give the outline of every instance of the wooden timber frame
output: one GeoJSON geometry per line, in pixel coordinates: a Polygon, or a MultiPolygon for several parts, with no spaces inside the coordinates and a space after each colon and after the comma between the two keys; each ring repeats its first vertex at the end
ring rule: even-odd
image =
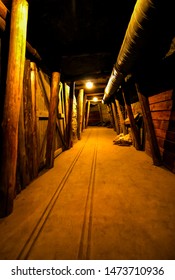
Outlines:
{"type": "Polygon", "coordinates": [[[86,106],[86,112],[85,125],[86,129],[88,126],[89,119],[90,109],[90,103],[92,103],[88,100],[87,99],[86,106]]]}
{"type": "Polygon", "coordinates": [[[46,157],[46,167],[48,168],[52,168],[54,164],[54,138],[56,127],[56,111],[58,104],[58,93],[60,78],[60,73],[58,72],[53,72],[52,75],[51,91],[50,100],[49,117],[47,131],[47,138],[46,157]]]}
{"type": "Polygon", "coordinates": [[[141,93],[139,89],[139,85],[137,84],[135,84],[139,100],[139,101],[141,105],[143,116],[143,120],[145,124],[146,130],[148,136],[148,140],[150,145],[153,162],[154,165],[158,166],[162,165],[162,161],[160,152],[156,136],[154,128],[150,110],[148,98],[146,95],[141,93]]]}
{"type": "Polygon", "coordinates": [[[2,127],[3,139],[3,163],[0,176],[1,176],[0,205],[0,215],[1,217],[9,215],[13,209],[13,202],[15,194],[16,176],[17,157],[18,151],[18,126],[20,110],[20,106],[23,87],[24,64],[25,62],[26,40],[27,27],[28,13],[28,4],[26,0],[16,0],[12,2],[10,32],[9,55],[8,60],[7,81],[5,99],[3,119],[2,127]]]}
{"type": "Polygon", "coordinates": [[[125,82],[125,86],[123,88],[123,98],[125,102],[126,109],[128,114],[128,116],[130,123],[132,134],[134,139],[135,145],[136,150],[141,150],[141,144],[139,131],[136,125],[134,117],[131,106],[131,102],[129,94],[127,85],[126,84],[125,82]]]}
{"type": "Polygon", "coordinates": [[[84,110],[83,112],[84,104],[84,89],[80,89],[78,93],[77,102],[77,134],[78,140],[81,140],[81,135],[83,128],[83,116],[84,110]]]}
{"type": "Polygon", "coordinates": [[[120,133],[120,128],[117,116],[117,110],[115,101],[111,102],[111,103],[113,114],[114,120],[115,130],[118,136],[120,133]]]}
{"type": "Polygon", "coordinates": [[[72,139],[72,123],[73,107],[73,100],[75,93],[75,82],[71,82],[70,87],[69,105],[68,116],[67,134],[67,145],[69,150],[71,148],[73,144],[72,139]]]}

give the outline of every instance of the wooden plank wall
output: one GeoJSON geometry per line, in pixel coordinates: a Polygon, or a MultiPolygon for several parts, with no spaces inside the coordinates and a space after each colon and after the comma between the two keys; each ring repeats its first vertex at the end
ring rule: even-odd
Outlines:
{"type": "MultiPolygon", "coordinates": [[[[17,180],[17,193],[19,193],[21,189],[25,188],[32,180],[36,178],[41,170],[45,167],[46,159],[46,149],[47,127],[48,123],[51,82],[49,76],[42,71],[35,63],[27,59],[26,59],[24,75],[23,90],[23,98],[21,106],[19,125],[19,134],[18,157],[17,180]]],[[[62,151],[66,149],[66,143],[67,139],[66,132],[68,109],[69,90],[69,86],[65,85],[65,91],[63,91],[63,85],[60,81],[58,95],[59,98],[57,114],[56,129],[54,145],[55,145],[54,152],[55,157],[59,155],[62,151]]]]}
{"type": "MultiPolygon", "coordinates": [[[[160,150],[161,155],[163,160],[163,164],[174,173],[175,173],[175,94],[174,90],[169,90],[164,92],[163,92],[153,96],[149,97],[149,101],[152,118],[158,143],[160,150]]],[[[145,147],[146,153],[150,155],[150,149],[148,141],[146,139],[146,145],[145,147]]]]}

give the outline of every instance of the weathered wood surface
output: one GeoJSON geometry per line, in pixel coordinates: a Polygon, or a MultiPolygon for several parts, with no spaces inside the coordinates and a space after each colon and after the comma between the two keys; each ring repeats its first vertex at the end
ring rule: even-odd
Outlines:
{"type": "Polygon", "coordinates": [[[6,26],[6,22],[0,15],[0,29],[3,31],[5,31],[6,26]]]}
{"type": "Polygon", "coordinates": [[[118,136],[120,133],[120,128],[117,116],[117,110],[115,102],[112,102],[111,106],[112,105],[113,114],[114,118],[115,130],[118,136]]]}
{"type": "Polygon", "coordinates": [[[8,61],[7,80],[4,110],[3,122],[2,126],[3,130],[3,164],[1,172],[1,203],[0,216],[7,215],[11,213],[13,209],[13,203],[15,191],[16,181],[17,153],[18,155],[18,125],[19,119],[20,105],[22,93],[23,82],[24,64],[26,45],[27,17],[28,19],[28,5],[27,1],[23,0],[17,0],[12,2],[11,20],[10,33],[9,56],[8,61]]]}
{"type": "Polygon", "coordinates": [[[83,122],[83,112],[84,96],[84,89],[80,89],[78,94],[77,101],[77,136],[79,140],[81,139],[81,135],[83,122]]]}
{"type": "Polygon", "coordinates": [[[58,93],[60,78],[60,73],[58,72],[53,72],[52,75],[51,92],[50,101],[49,116],[47,132],[47,138],[46,157],[46,167],[48,168],[52,168],[54,164],[54,139],[56,128],[56,111],[58,103],[58,93]]]}
{"type": "Polygon", "coordinates": [[[127,91],[127,87],[125,87],[125,90],[123,92],[123,97],[125,102],[126,110],[127,108],[128,117],[130,121],[131,131],[134,139],[134,143],[136,150],[141,150],[141,144],[139,131],[136,125],[132,109],[131,104],[131,103],[128,92],[127,91]]]}
{"type": "Polygon", "coordinates": [[[90,101],[87,101],[86,112],[86,128],[87,128],[89,120],[90,108],[90,101]]]}
{"type": "Polygon", "coordinates": [[[157,141],[153,124],[150,110],[149,105],[148,98],[140,92],[138,87],[136,84],[136,87],[138,95],[142,110],[144,123],[145,123],[146,129],[148,136],[148,140],[150,145],[151,153],[154,165],[160,166],[162,163],[162,161],[159,148],[157,141]]]}
{"type": "Polygon", "coordinates": [[[70,87],[69,103],[68,121],[67,130],[68,144],[68,148],[71,148],[73,144],[72,141],[72,122],[73,106],[73,99],[75,92],[75,82],[71,82],[70,87]]]}
{"type": "Polygon", "coordinates": [[[36,99],[37,93],[36,95],[37,87],[37,71],[36,64],[33,62],[30,63],[31,71],[31,88],[32,106],[32,119],[33,119],[32,123],[32,127],[30,128],[32,132],[33,140],[33,175],[35,179],[38,175],[39,163],[38,146],[38,142],[37,125],[37,110],[36,99]]]}
{"type": "Polygon", "coordinates": [[[153,96],[152,96],[148,98],[149,100],[149,104],[162,102],[163,101],[168,100],[172,100],[172,98],[173,90],[169,90],[169,91],[162,92],[153,96]]]}
{"type": "Polygon", "coordinates": [[[8,10],[7,8],[1,0],[0,2],[0,15],[3,19],[7,19],[6,18],[8,10]]]}
{"type": "Polygon", "coordinates": [[[126,128],[124,122],[124,118],[121,110],[119,101],[116,99],[115,98],[116,108],[117,106],[117,111],[119,116],[120,122],[120,133],[123,133],[125,136],[127,133],[126,128]]]}

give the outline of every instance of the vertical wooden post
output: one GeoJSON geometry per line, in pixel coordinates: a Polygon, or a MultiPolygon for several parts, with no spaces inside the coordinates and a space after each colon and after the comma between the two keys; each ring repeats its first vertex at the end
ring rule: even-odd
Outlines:
{"type": "Polygon", "coordinates": [[[163,163],[162,162],[159,147],[157,141],[151,115],[148,98],[140,92],[137,84],[136,83],[136,87],[138,95],[142,110],[143,114],[143,118],[146,128],[146,130],[148,134],[148,138],[150,145],[152,155],[153,163],[154,165],[159,166],[163,163]]]}
{"type": "Polygon", "coordinates": [[[77,136],[79,141],[81,138],[82,127],[83,115],[83,107],[84,93],[84,89],[80,89],[78,94],[77,103],[77,136]]]}
{"type": "Polygon", "coordinates": [[[56,128],[56,111],[58,104],[58,91],[60,79],[60,73],[58,72],[53,72],[52,74],[51,93],[50,98],[49,115],[47,131],[47,136],[46,155],[46,167],[48,168],[52,168],[54,164],[54,139],[56,128]]]}
{"type": "Polygon", "coordinates": [[[116,107],[114,102],[112,102],[112,106],[113,114],[114,118],[115,130],[118,136],[120,133],[120,128],[118,123],[116,111],[116,107]]]}
{"type": "Polygon", "coordinates": [[[82,127],[82,132],[85,127],[86,115],[86,105],[87,97],[85,94],[83,104],[83,114],[82,127]]]}
{"type": "Polygon", "coordinates": [[[90,108],[90,101],[87,101],[87,107],[86,120],[86,128],[87,128],[89,120],[90,108]]]}
{"type": "Polygon", "coordinates": [[[1,170],[0,213],[0,217],[8,215],[12,212],[16,181],[16,173],[18,146],[18,125],[21,99],[23,84],[24,63],[25,59],[26,41],[27,22],[28,16],[28,4],[26,0],[12,0],[11,18],[10,35],[9,52],[8,65],[6,87],[6,91],[4,107],[3,121],[2,125],[3,131],[3,165],[1,170]]]}
{"type": "Polygon", "coordinates": [[[126,87],[125,89],[125,93],[123,90],[123,96],[125,103],[126,108],[128,113],[128,117],[130,121],[130,124],[132,132],[135,142],[135,146],[136,150],[141,150],[141,146],[140,139],[139,131],[135,123],[135,122],[131,106],[131,102],[128,94],[126,91],[126,87]]]}
{"type": "Polygon", "coordinates": [[[68,139],[68,149],[72,147],[72,123],[73,107],[73,99],[75,92],[75,82],[71,82],[70,87],[69,103],[68,119],[67,133],[68,139]]]}
{"type": "Polygon", "coordinates": [[[32,150],[33,156],[32,173],[32,177],[35,178],[38,176],[38,164],[39,166],[38,159],[38,153],[37,134],[37,121],[36,110],[37,112],[36,103],[36,86],[37,88],[36,81],[36,73],[37,71],[36,64],[33,62],[30,63],[31,75],[31,96],[32,104],[31,102],[32,108],[32,125],[30,129],[31,129],[32,133],[32,150]]]}
{"type": "Polygon", "coordinates": [[[121,110],[119,102],[116,98],[115,101],[119,117],[120,121],[121,132],[120,130],[121,133],[122,131],[125,136],[127,132],[126,129],[124,122],[124,118],[122,113],[121,110]]]}

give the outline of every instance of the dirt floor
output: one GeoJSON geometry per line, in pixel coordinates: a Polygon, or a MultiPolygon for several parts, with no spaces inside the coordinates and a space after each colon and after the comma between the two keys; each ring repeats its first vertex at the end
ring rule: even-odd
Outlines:
{"type": "Polygon", "coordinates": [[[134,147],[119,146],[112,144],[117,134],[110,128],[90,127],[82,132],[82,140],[77,142],[71,149],[62,153],[55,161],[54,168],[48,171],[34,181],[15,198],[14,212],[8,217],[0,220],[0,259],[28,259],[38,260],[50,259],[75,260],[80,259],[103,260],[136,260],[140,259],[153,260],[175,260],[175,175],[164,168],[154,166],[150,157],[144,152],[136,151],[134,147]]]}

